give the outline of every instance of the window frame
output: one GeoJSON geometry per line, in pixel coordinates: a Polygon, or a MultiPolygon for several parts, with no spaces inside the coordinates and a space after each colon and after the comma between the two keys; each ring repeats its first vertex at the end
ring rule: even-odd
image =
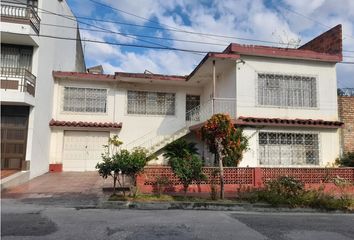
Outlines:
{"type": "MultiPolygon", "coordinates": [[[[108,115],[108,99],[109,89],[100,87],[92,87],[80,86],[70,85],[66,85],[61,87],[62,88],[61,95],[61,113],[66,114],[73,114],[90,115],[94,114],[95,115],[108,115]],[[80,111],[71,111],[65,110],[65,89],[68,88],[84,89],[95,90],[105,90],[106,93],[105,98],[105,111],[103,112],[98,112],[80,111]]],[[[85,106],[85,110],[87,108],[86,104],[85,106]]]]}
{"type": "Polygon", "coordinates": [[[125,114],[128,116],[138,116],[145,117],[143,116],[156,117],[176,117],[177,115],[177,96],[176,92],[164,91],[154,91],[142,89],[127,89],[126,92],[126,101],[125,114]],[[156,93],[156,102],[158,99],[158,95],[161,94],[171,94],[173,95],[174,105],[174,113],[172,114],[162,114],[156,113],[159,111],[157,111],[154,113],[147,113],[147,110],[146,110],[148,102],[148,93],[156,93]],[[146,96],[145,103],[145,113],[129,113],[129,92],[143,92],[147,94],[146,96]]]}
{"type": "Polygon", "coordinates": [[[320,131],[308,130],[310,131],[304,130],[292,130],[286,129],[288,130],[272,129],[265,129],[267,130],[263,130],[257,131],[256,138],[256,149],[257,165],[261,167],[313,167],[321,167],[322,161],[322,156],[321,137],[321,133],[320,131]],[[317,135],[317,140],[318,148],[317,146],[318,152],[318,163],[316,164],[301,164],[303,165],[295,164],[286,165],[282,164],[261,164],[260,153],[259,133],[268,133],[287,134],[308,134],[317,135]]]}
{"type": "Polygon", "coordinates": [[[255,107],[266,108],[290,109],[316,110],[320,109],[320,102],[319,83],[319,76],[314,74],[305,74],[289,72],[275,72],[259,71],[255,71],[255,107]],[[259,101],[259,77],[257,77],[261,74],[267,75],[271,74],[275,76],[278,75],[296,77],[303,77],[314,78],[315,86],[315,94],[314,94],[316,101],[315,106],[311,107],[312,106],[299,106],[277,105],[269,105],[261,104],[259,101]]]}

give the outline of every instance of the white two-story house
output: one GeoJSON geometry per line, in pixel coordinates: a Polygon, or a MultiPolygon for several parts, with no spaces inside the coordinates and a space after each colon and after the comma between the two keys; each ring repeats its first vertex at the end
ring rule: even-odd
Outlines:
{"type": "Polygon", "coordinates": [[[167,164],[162,155],[164,146],[174,140],[182,137],[198,143],[199,153],[207,164],[213,164],[213,156],[208,152],[207,147],[194,133],[209,118],[216,113],[229,113],[237,127],[242,127],[249,138],[250,146],[239,166],[319,167],[331,165],[339,154],[339,129],[343,124],[338,121],[337,105],[336,64],[342,60],[342,26],[338,25],[297,49],[231,44],[221,53],[208,53],[189,76],[176,76],[144,73],[130,73],[118,72],[113,75],[53,71],[54,85],[53,118],[49,123],[52,130],[51,136],[50,163],[52,170],[77,171],[87,171],[94,170],[109,136],[117,134],[124,143],[123,148],[145,147],[151,152],[156,152],[159,158],[149,164],[167,164]]]}
{"type": "Polygon", "coordinates": [[[1,5],[1,51],[0,74],[1,118],[1,172],[11,172],[11,176],[2,179],[1,188],[25,181],[29,179],[48,172],[49,150],[51,129],[47,124],[52,117],[53,87],[52,74],[53,70],[85,72],[86,70],[77,22],[66,1],[28,0],[2,0],[1,5]],[[69,41],[56,38],[61,37],[72,39],[69,41]]]}

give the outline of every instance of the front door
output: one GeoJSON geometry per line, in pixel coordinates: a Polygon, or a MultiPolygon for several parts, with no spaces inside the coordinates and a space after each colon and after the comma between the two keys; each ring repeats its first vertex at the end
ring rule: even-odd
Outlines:
{"type": "Polygon", "coordinates": [[[189,121],[197,118],[198,120],[199,118],[199,110],[200,109],[196,108],[200,106],[200,96],[196,95],[186,95],[186,120],[189,121]]]}
{"type": "Polygon", "coordinates": [[[26,157],[26,150],[27,136],[28,124],[29,106],[1,106],[1,169],[7,169],[20,170],[24,164],[26,157]]]}

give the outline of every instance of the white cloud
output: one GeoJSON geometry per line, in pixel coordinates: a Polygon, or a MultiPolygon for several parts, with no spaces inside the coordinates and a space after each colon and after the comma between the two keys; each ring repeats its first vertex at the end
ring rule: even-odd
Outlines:
{"type": "MultiPolygon", "coordinates": [[[[198,1],[178,0],[167,1],[163,0],[122,0],[118,1],[110,0],[103,1],[112,6],[153,21],[158,21],[160,25],[188,31],[200,32],[232,36],[240,38],[250,38],[278,42],[286,42],[293,39],[302,38],[302,44],[328,29],[321,25],[332,26],[342,23],[344,34],[344,49],[354,50],[354,41],[352,37],[354,33],[354,0],[343,0],[340,4],[336,1],[330,0],[315,0],[311,1],[305,0],[273,0],[273,7],[266,5],[265,0],[236,0],[214,1],[207,6],[202,4],[198,1]],[[283,6],[317,20],[320,24],[287,10],[283,6]],[[183,21],[186,16],[190,23],[187,27],[183,21]],[[183,17],[172,10],[178,9],[183,17]]],[[[106,72],[115,71],[125,71],[142,72],[146,69],[156,73],[183,74],[189,73],[202,57],[195,54],[168,51],[148,50],[143,52],[125,51],[118,47],[95,44],[87,44],[86,57],[97,63],[103,62],[106,72]]],[[[155,32],[154,36],[163,36],[170,35],[171,38],[195,41],[210,42],[227,45],[231,42],[246,43],[239,40],[215,37],[195,35],[171,31],[155,32]]],[[[224,47],[174,41],[163,43],[169,46],[179,48],[212,51],[222,51],[224,47]]],[[[338,79],[350,79],[354,74],[354,65],[338,65],[338,79]]],[[[133,16],[113,11],[110,15],[123,17],[127,21],[142,24],[148,24],[147,20],[140,19],[133,16]]],[[[86,33],[85,37],[90,38],[94,37],[105,40],[112,39],[112,34],[94,33],[86,33]]],[[[113,31],[121,31],[126,29],[120,29],[117,25],[98,23],[102,26],[113,31]]],[[[136,42],[116,34],[112,40],[122,42],[136,42]]],[[[354,79],[347,83],[354,88],[354,79]]],[[[345,55],[354,55],[354,53],[345,53],[345,55]]]]}

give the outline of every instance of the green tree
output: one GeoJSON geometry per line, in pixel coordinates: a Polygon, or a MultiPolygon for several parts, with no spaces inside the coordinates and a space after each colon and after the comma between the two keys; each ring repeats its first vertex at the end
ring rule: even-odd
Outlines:
{"type": "Polygon", "coordinates": [[[97,169],[99,174],[102,178],[107,179],[108,177],[112,177],[113,179],[113,195],[114,193],[115,195],[117,180],[120,185],[119,178],[120,167],[117,161],[115,161],[115,159],[119,146],[124,143],[123,142],[119,140],[118,136],[114,135],[113,137],[109,138],[108,143],[108,144],[103,146],[104,148],[104,152],[101,156],[102,158],[102,162],[97,163],[96,168],[97,169]]]}
{"type": "Polygon", "coordinates": [[[204,125],[201,130],[201,134],[202,138],[208,146],[210,152],[214,153],[215,157],[215,163],[218,163],[219,167],[220,181],[220,198],[223,199],[224,197],[224,192],[223,169],[224,165],[227,166],[238,166],[239,162],[241,161],[243,156],[243,152],[247,150],[248,146],[248,138],[244,136],[242,129],[237,129],[233,124],[229,115],[221,114],[214,114],[204,125]]]}
{"type": "Polygon", "coordinates": [[[184,193],[185,197],[188,190],[189,185],[194,181],[198,181],[205,180],[206,176],[202,173],[202,169],[203,163],[199,156],[190,154],[187,154],[182,157],[173,157],[169,159],[169,164],[171,167],[175,175],[179,178],[183,185],[184,189],[184,193]]]}

